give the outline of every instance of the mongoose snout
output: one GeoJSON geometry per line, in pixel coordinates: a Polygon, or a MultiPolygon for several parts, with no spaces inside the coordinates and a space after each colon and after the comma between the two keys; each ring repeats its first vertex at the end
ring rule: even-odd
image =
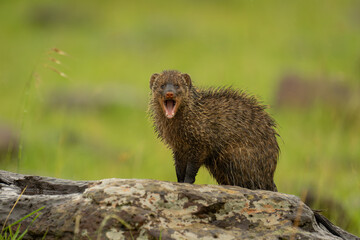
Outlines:
{"type": "Polygon", "coordinates": [[[167,92],[166,95],[166,99],[172,99],[174,97],[174,93],[172,92],[167,92]]]}
{"type": "Polygon", "coordinates": [[[176,99],[177,94],[177,90],[179,87],[179,85],[170,83],[166,83],[161,85],[161,89],[163,89],[162,94],[164,97],[163,101],[160,103],[162,106],[165,116],[169,119],[173,118],[175,115],[178,108],[178,104],[176,104],[180,102],[176,99]]]}

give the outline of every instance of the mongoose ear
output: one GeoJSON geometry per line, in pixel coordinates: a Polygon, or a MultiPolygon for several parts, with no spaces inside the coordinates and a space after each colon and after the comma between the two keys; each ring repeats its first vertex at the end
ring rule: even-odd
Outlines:
{"type": "Polygon", "coordinates": [[[158,73],[155,73],[151,76],[150,81],[150,89],[152,89],[153,84],[155,80],[159,75],[158,73]]]}
{"type": "Polygon", "coordinates": [[[185,81],[189,88],[193,87],[192,86],[192,81],[189,75],[185,73],[181,74],[182,77],[185,81]]]}

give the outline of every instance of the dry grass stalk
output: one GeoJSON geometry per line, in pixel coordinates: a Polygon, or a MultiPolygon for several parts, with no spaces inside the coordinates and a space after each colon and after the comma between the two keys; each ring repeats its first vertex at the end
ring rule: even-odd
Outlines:
{"type": "Polygon", "coordinates": [[[67,56],[69,56],[67,53],[57,48],[52,48],[51,50],[56,53],[60,55],[67,56]]]}
{"type": "MultiPolygon", "coordinates": [[[[296,228],[299,226],[300,222],[301,215],[303,210],[303,205],[299,205],[298,209],[297,210],[296,217],[293,224],[293,227],[296,228]]],[[[304,202],[307,196],[307,190],[305,190],[302,194],[301,198],[302,202],[304,202]]],[[[296,238],[295,234],[297,233],[294,233],[291,237],[290,239],[293,240],[297,239],[296,238]]]]}
{"type": "Polygon", "coordinates": [[[44,67],[53,71],[58,74],[62,77],[64,78],[68,78],[68,76],[63,72],[62,72],[55,68],[46,64],[44,64],[44,67]]]}
{"type": "Polygon", "coordinates": [[[14,204],[7,217],[5,220],[4,225],[3,223],[2,231],[1,231],[2,233],[4,229],[9,218],[11,214],[18,202],[25,191],[27,187],[26,185],[25,188],[24,188],[14,204]]]}

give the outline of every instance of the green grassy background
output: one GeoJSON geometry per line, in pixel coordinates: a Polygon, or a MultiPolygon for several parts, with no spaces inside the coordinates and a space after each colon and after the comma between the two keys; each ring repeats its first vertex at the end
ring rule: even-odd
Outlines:
{"type": "MultiPolygon", "coordinates": [[[[149,79],[152,73],[168,69],[176,69],[189,73],[197,86],[231,85],[256,95],[269,105],[274,104],[280,79],[285,73],[292,72],[309,78],[328,77],[347,85],[352,90],[360,87],[360,2],[355,0],[322,1],[312,0],[279,1],[275,0],[217,1],[89,1],[55,1],[36,0],[32,1],[0,1],[0,122],[12,128],[21,136],[22,155],[0,160],[0,169],[72,179],[141,178],[176,181],[171,152],[156,138],[146,112],[149,93],[149,79]],[[50,49],[57,47],[68,54],[60,55],[50,49]],[[55,58],[62,63],[58,65],[50,59],[55,58]],[[60,77],[59,72],[65,73],[69,78],[60,77]]],[[[348,102],[345,109],[352,109],[351,113],[324,103],[305,109],[293,107],[269,110],[279,124],[281,155],[276,174],[276,181],[279,191],[300,196],[308,189],[313,189],[320,198],[332,199],[343,206],[343,210],[333,209],[348,214],[351,222],[342,222],[332,216],[334,221],[356,234],[360,234],[360,121],[358,100],[348,102]]],[[[203,168],[195,183],[215,183],[203,168]]]]}

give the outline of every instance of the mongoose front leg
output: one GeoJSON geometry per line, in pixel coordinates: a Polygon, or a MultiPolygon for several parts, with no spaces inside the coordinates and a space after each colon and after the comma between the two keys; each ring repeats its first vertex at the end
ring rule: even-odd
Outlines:
{"type": "Polygon", "coordinates": [[[193,184],[195,182],[195,178],[201,165],[199,163],[190,161],[187,163],[186,170],[185,179],[184,181],[185,183],[189,183],[193,184]]]}
{"type": "Polygon", "coordinates": [[[186,168],[186,164],[175,163],[175,167],[176,171],[177,179],[178,182],[184,182],[185,178],[186,168]]]}
{"type": "Polygon", "coordinates": [[[177,181],[180,182],[184,182],[185,178],[186,170],[186,160],[184,154],[182,154],[179,152],[174,152],[175,168],[177,177],[177,181]]]}

